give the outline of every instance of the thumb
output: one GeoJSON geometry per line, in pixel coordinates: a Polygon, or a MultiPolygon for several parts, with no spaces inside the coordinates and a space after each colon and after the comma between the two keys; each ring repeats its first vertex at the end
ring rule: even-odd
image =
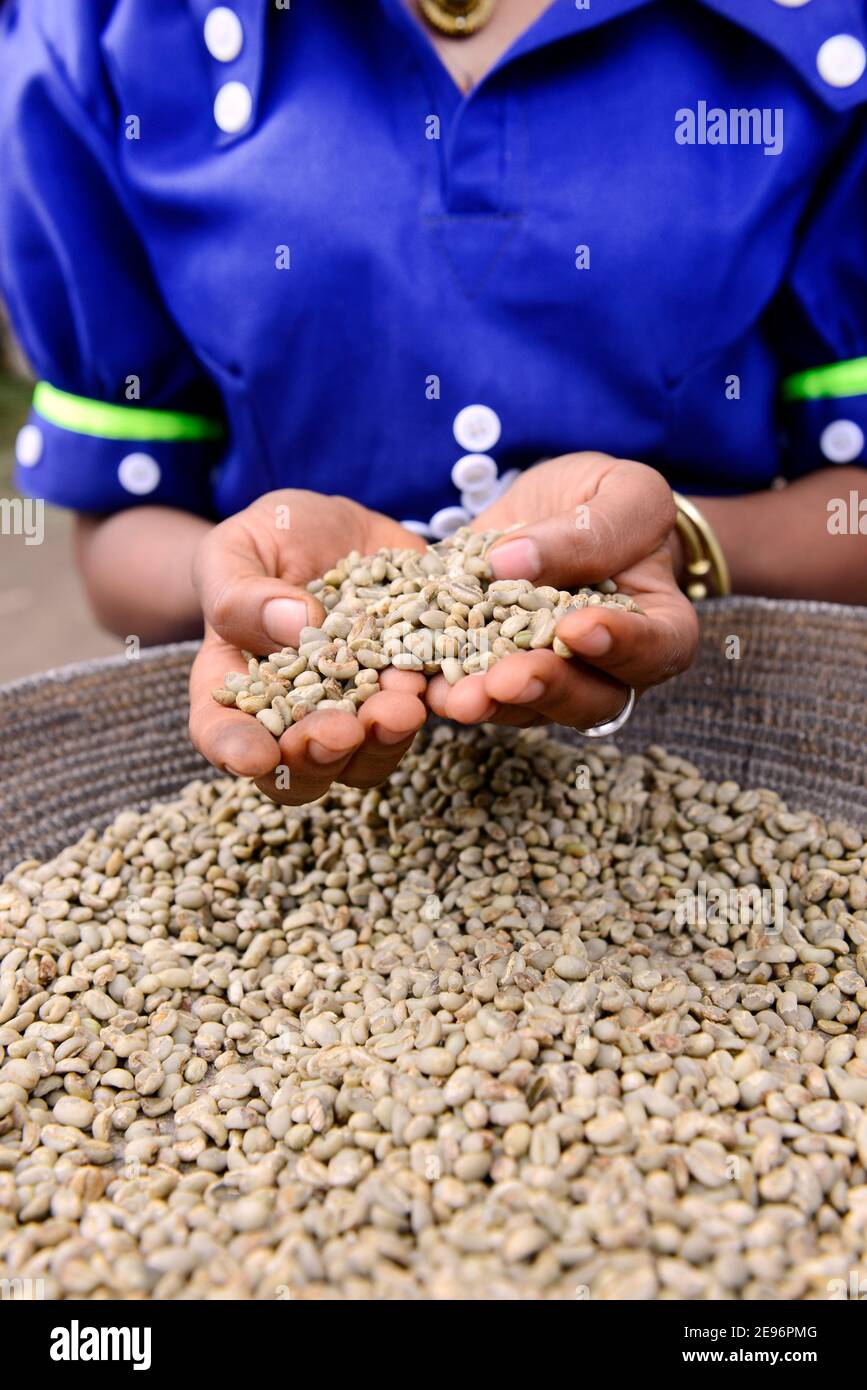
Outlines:
{"type": "Polygon", "coordinates": [[[488,558],[495,579],[522,578],[563,588],[574,588],[608,579],[656,551],[674,524],[675,512],[671,489],[659,473],[643,464],[621,461],[601,478],[595,495],[568,511],[558,511],[505,537],[489,551],[488,558]]]}
{"type": "Polygon", "coordinates": [[[227,642],[237,649],[266,655],[287,645],[298,646],[302,627],[317,626],[324,620],[325,610],[305,588],[291,585],[278,577],[266,575],[252,554],[225,542],[217,527],[201,544],[194,566],[194,578],[206,622],[227,642]]]}
{"type": "Polygon", "coordinates": [[[206,616],[207,620],[220,636],[237,648],[264,655],[287,646],[298,647],[302,628],[309,626],[318,627],[325,618],[325,609],[305,590],[291,586],[280,580],[253,576],[238,576],[225,585],[206,616]]]}

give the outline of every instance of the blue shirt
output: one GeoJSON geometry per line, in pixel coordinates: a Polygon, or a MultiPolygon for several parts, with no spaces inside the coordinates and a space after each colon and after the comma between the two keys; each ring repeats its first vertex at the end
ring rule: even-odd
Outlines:
{"type": "Polygon", "coordinates": [[[0,277],[16,330],[42,382],[18,444],[18,486],[63,506],[103,513],[147,501],[223,517],[278,486],[339,492],[438,535],[480,511],[519,470],[541,458],[589,448],[646,461],[686,491],[743,492],[836,463],[864,462],[867,425],[867,5],[864,0],[597,0],[556,0],[468,96],[462,96],[402,0],[230,0],[6,0],[0,9],[0,277]]]}

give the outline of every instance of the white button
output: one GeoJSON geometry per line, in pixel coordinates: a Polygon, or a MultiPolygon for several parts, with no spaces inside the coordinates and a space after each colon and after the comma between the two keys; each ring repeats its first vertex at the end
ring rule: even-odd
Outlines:
{"type": "Polygon", "coordinates": [[[867,66],[867,52],[860,41],[852,35],[838,34],[825,41],[821,46],[817,55],[817,67],[822,78],[830,85],[836,88],[847,88],[857,83],[864,73],[867,66]]]}
{"type": "Polygon", "coordinates": [[[800,7],[810,2],[807,0],[776,0],[776,3],[782,6],[794,8],[800,7]]]}
{"type": "Polygon", "coordinates": [[[500,490],[497,480],[477,489],[461,491],[461,505],[473,516],[477,516],[496,500],[499,495],[500,490]]]}
{"type": "Polygon", "coordinates": [[[223,85],[217,93],[214,103],[214,118],[219,128],[226,133],[234,134],[243,129],[249,121],[252,110],[252,97],[249,89],[243,82],[231,81],[223,85]]]}
{"type": "Polygon", "coordinates": [[[204,37],[207,48],[212,57],[222,62],[231,62],[238,56],[243,45],[243,30],[240,20],[234,11],[224,6],[217,6],[208,13],[204,26],[204,37]]]}
{"type": "Polygon", "coordinates": [[[38,464],[42,456],[44,448],[44,437],[40,428],[33,424],[27,424],[22,427],[17,436],[15,450],[16,460],[21,467],[29,468],[38,464]]]}
{"type": "Polygon", "coordinates": [[[408,519],[400,522],[399,524],[408,530],[425,538],[429,537],[431,533],[428,523],[412,519],[408,519]]]}
{"type": "Polygon", "coordinates": [[[865,441],[864,433],[858,424],[850,420],[842,419],[831,423],[823,431],[820,438],[820,448],[825,458],[834,463],[847,463],[859,458],[864,449],[865,441]]]}
{"type": "Polygon", "coordinates": [[[453,426],[454,436],[459,445],[470,453],[485,453],[498,442],[501,432],[501,423],[497,414],[490,407],[480,404],[472,404],[463,408],[455,418],[453,426]]]}
{"type": "Polygon", "coordinates": [[[448,506],[437,511],[431,519],[429,525],[430,532],[438,539],[443,539],[467,524],[471,517],[465,508],[456,506],[448,506]]]}
{"type": "Polygon", "coordinates": [[[159,465],[153,457],[144,453],[132,453],[123,458],[117,470],[118,479],[126,491],[135,495],[145,495],[154,491],[160,482],[161,472],[159,465]]]}
{"type": "Polygon", "coordinates": [[[476,490],[485,486],[496,479],[498,471],[495,460],[484,454],[466,454],[457,460],[452,470],[451,477],[456,488],[461,491],[468,490],[476,490]]]}

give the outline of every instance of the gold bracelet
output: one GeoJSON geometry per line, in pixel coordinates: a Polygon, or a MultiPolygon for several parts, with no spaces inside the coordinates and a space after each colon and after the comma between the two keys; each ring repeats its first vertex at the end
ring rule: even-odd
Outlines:
{"type": "Polygon", "coordinates": [[[694,602],[711,596],[724,596],[731,593],[730,575],[724,554],[713,529],[698,508],[688,499],[677,492],[673,492],[677,511],[676,528],[683,545],[686,574],[684,589],[688,597],[694,602]]]}

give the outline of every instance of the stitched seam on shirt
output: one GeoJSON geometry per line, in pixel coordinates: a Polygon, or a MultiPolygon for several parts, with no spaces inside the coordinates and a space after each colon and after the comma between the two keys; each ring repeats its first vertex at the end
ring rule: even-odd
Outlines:
{"type": "Polygon", "coordinates": [[[497,222],[504,224],[513,223],[508,235],[501,239],[499,246],[494,250],[486,268],[479,280],[478,286],[472,293],[467,287],[448,248],[439,236],[434,235],[434,245],[445,262],[456,285],[463,298],[469,302],[479,297],[491,278],[492,274],[513,244],[524,218],[523,212],[516,214],[458,214],[439,216],[423,216],[423,221],[433,228],[440,223],[447,223],[457,217],[462,221],[497,222]]]}

